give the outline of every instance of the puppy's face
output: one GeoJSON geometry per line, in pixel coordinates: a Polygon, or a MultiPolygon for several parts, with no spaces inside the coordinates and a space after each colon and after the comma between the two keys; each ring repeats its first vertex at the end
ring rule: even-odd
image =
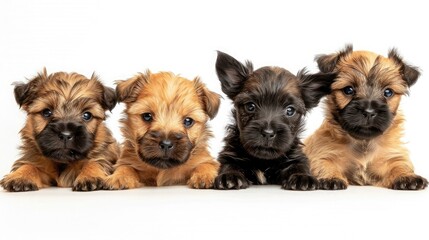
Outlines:
{"type": "Polygon", "coordinates": [[[395,50],[390,51],[388,58],[370,52],[358,51],[353,52],[350,45],[346,49],[337,54],[327,55],[320,56],[317,60],[321,71],[328,72],[338,72],[338,77],[332,85],[332,92],[328,102],[328,107],[334,118],[351,136],[357,139],[371,139],[384,133],[386,129],[390,126],[399,106],[401,96],[407,93],[409,86],[415,83],[420,73],[414,68],[405,64],[398,55],[395,50]]]}
{"type": "Polygon", "coordinates": [[[124,129],[125,137],[132,142],[141,160],[155,167],[163,169],[174,167],[184,163],[188,160],[193,149],[200,144],[206,144],[209,133],[206,128],[206,122],[215,116],[218,110],[220,102],[219,95],[209,91],[197,78],[193,81],[165,72],[154,74],[147,72],[127,80],[118,82],[117,93],[121,101],[126,103],[126,116],[124,129]]]}
{"type": "Polygon", "coordinates": [[[16,100],[28,114],[26,125],[23,131],[25,140],[34,142],[41,154],[56,162],[62,163],[66,163],[86,158],[94,144],[94,140],[98,126],[105,118],[105,111],[113,109],[116,103],[116,99],[114,90],[103,86],[96,76],[92,76],[90,80],[80,74],[59,72],[47,76],[46,70],[30,81],[26,84],[17,84],[15,88],[15,96],[16,100]]]}
{"type": "Polygon", "coordinates": [[[244,148],[250,155],[262,159],[275,159],[286,153],[298,139],[298,134],[302,131],[303,117],[307,110],[315,106],[323,95],[329,93],[329,86],[334,78],[334,74],[306,75],[303,70],[296,76],[283,68],[275,67],[264,67],[254,71],[250,62],[244,65],[225,53],[219,52],[216,65],[217,73],[222,85],[222,89],[234,103],[234,113],[239,133],[240,142],[244,148]]]}

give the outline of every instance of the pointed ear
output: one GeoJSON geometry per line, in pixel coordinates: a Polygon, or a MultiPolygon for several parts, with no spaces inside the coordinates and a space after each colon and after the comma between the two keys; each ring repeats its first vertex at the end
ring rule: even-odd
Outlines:
{"type": "Polygon", "coordinates": [[[208,116],[212,119],[217,115],[219,109],[220,103],[220,95],[209,90],[206,87],[200,80],[198,77],[194,79],[194,86],[199,97],[202,103],[203,103],[204,109],[208,116]]]}
{"type": "Polygon", "coordinates": [[[42,72],[32,79],[26,84],[21,82],[16,83],[12,84],[15,86],[14,90],[14,94],[16,102],[18,103],[20,107],[29,105],[37,96],[37,93],[41,82],[48,78],[46,68],[44,68],[42,72]]]}
{"type": "Polygon", "coordinates": [[[394,48],[388,51],[388,58],[393,60],[394,62],[400,66],[400,69],[403,80],[406,81],[406,82],[409,87],[415,84],[420,75],[418,68],[412,66],[407,64],[403,61],[401,56],[398,54],[397,49],[394,48]]]}
{"type": "Polygon", "coordinates": [[[143,73],[139,73],[139,74],[133,77],[126,80],[120,80],[116,81],[117,86],[116,87],[116,94],[118,102],[122,102],[127,103],[132,102],[136,100],[138,96],[138,94],[143,87],[145,83],[147,83],[149,79],[151,74],[150,71],[146,71],[143,75],[143,73]]]}
{"type": "Polygon", "coordinates": [[[336,77],[337,73],[325,73],[321,72],[314,74],[307,74],[306,69],[302,69],[302,70],[298,72],[297,76],[300,80],[300,84],[301,94],[307,109],[310,109],[318,105],[321,98],[331,92],[331,85],[334,81],[336,77]]]}
{"type": "Polygon", "coordinates": [[[229,98],[233,99],[241,90],[243,86],[245,81],[253,71],[253,67],[251,62],[247,61],[244,65],[229,55],[225,53],[218,51],[218,54],[216,62],[216,69],[217,75],[221,83],[222,90],[229,98]]]}
{"type": "Polygon", "coordinates": [[[315,59],[321,72],[325,73],[332,72],[333,72],[336,66],[340,59],[344,57],[353,52],[353,46],[349,44],[345,46],[345,48],[337,53],[326,55],[324,54],[316,56],[315,59]]]}

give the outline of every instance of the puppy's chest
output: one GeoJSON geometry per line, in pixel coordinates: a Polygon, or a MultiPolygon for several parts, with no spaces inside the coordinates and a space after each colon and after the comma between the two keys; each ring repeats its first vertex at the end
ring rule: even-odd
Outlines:
{"type": "Polygon", "coordinates": [[[346,170],[346,176],[351,183],[357,185],[372,185],[378,179],[375,179],[371,171],[371,165],[375,158],[375,154],[377,147],[375,143],[366,141],[362,141],[355,143],[351,144],[350,151],[350,156],[354,159],[350,159],[348,168],[346,170]]]}

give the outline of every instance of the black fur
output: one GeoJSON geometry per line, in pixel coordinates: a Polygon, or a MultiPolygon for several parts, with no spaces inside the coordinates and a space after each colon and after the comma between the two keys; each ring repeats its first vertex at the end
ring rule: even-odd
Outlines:
{"type": "Polygon", "coordinates": [[[298,137],[303,129],[303,117],[308,110],[317,105],[321,97],[330,92],[330,86],[336,75],[331,73],[327,74],[309,75],[302,71],[296,76],[284,69],[276,67],[264,67],[253,71],[251,62],[247,62],[245,66],[227,54],[218,51],[216,68],[223,92],[234,101],[234,107],[233,114],[235,123],[229,126],[224,148],[220,153],[218,159],[221,164],[219,175],[215,181],[215,189],[237,189],[246,188],[252,184],[280,184],[284,189],[301,190],[314,190],[317,186],[317,180],[310,174],[307,158],[302,151],[302,144],[298,137]],[[291,108],[295,110],[295,114],[287,115],[291,108]]]}
{"type": "Polygon", "coordinates": [[[87,131],[85,126],[78,122],[51,121],[45,128],[45,129],[36,136],[36,140],[43,154],[56,162],[62,163],[66,163],[82,159],[87,157],[88,152],[93,148],[94,136],[87,131]],[[61,133],[66,133],[69,135],[64,135],[61,133]]]}

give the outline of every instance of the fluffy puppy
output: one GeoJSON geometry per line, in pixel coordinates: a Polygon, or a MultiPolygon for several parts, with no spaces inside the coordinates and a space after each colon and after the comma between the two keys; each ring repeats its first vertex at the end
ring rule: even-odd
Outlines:
{"type": "Polygon", "coordinates": [[[207,126],[207,121],[215,117],[218,111],[220,102],[220,96],[208,90],[202,82],[197,78],[191,81],[168,72],[162,72],[153,74],[148,71],[124,81],[119,81],[116,89],[119,100],[126,103],[125,116],[121,121],[124,140],[121,156],[115,168],[114,174],[109,177],[106,183],[106,188],[110,190],[136,188],[142,186],[160,186],[178,184],[187,184],[193,188],[211,188],[217,173],[219,165],[209,153],[207,142],[212,135],[207,126]]]}
{"type": "Polygon", "coordinates": [[[328,55],[321,55],[316,58],[320,71],[324,73],[337,73],[338,75],[331,87],[333,92],[327,97],[326,106],[326,118],[319,129],[306,140],[304,150],[311,162],[311,172],[320,179],[320,189],[334,190],[347,188],[348,184],[359,185],[372,185],[401,190],[416,190],[425,188],[428,180],[415,174],[406,149],[401,142],[403,128],[404,116],[398,109],[401,98],[417,80],[420,72],[415,68],[405,63],[395,49],[389,51],[387,58],[371,52],[363,51],[353,51],[352,46],[348,45],[340,52],[328,55]]]}
{"type": "Polygon", "coordinates": [[[325,74],[307,75],[304,70],[300,71],[297,76],[282,68],[276,67],[263,67],[254,71],[251,63],[242,64],[232,57],[219,51],[216,63],[216,70],[224,93],[233,101],[234,107],[232,112],[235,122],[229,126],[224,148],[220,153],[218,159],[221,164],[219,175],[216,179],[215,184],[216,189],[241,189],[246,188],[251,184],[279,184],[283,189],[300,190],[313,190],[317,188],[317,180],[310,173],[307,158],[302,151],[302,144],[298,136],[303,131],[304,116],[307,111],[318,104],[320,98],[329,93],[334,74],[325,74]]]}
{"type": "Polygon", "coordinates": [[[8,191],[30,191],[49,186],[72,187],[74,191],[89,191],[103,188],[103,182],[107,175],[111,173],[113,164],[118,157],[119,147],[104,123],[106,110],[112,110],[116,104],[116,97],[114,89],[103,86],[95,75],[89,79],[82,75],[75,73],[58,72],[48,75],[45,68],[44,71],[26,83],[17,83],[14,90],[16,102],[27,112],[26,124],[20,133],[23,142],[21,147],[22,157],[13,164],[12,171],[0,181],[0,185],[8,191]]]}

